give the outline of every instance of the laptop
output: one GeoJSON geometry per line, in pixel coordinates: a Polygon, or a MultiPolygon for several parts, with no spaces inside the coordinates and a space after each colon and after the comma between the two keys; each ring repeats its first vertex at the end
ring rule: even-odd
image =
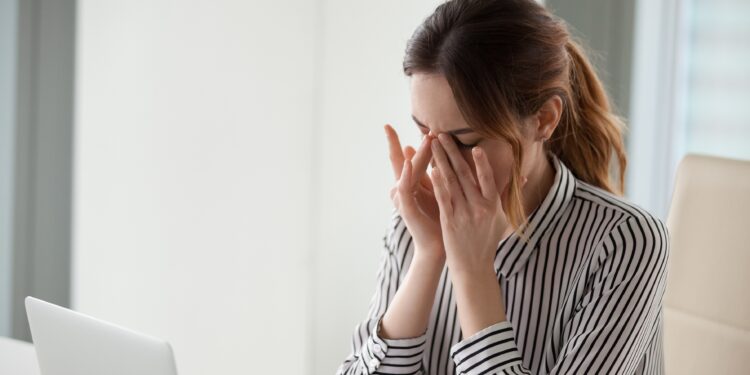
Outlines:
{"type": "Polygon", "coordinates": [[[41,375],[99,375],[103,374],[114,375],[177,375],[176,367],[171,346],[165,341],[139,333],[32,297],[26,297],[25,302],[26,310],[35,347],[41,375]]]}

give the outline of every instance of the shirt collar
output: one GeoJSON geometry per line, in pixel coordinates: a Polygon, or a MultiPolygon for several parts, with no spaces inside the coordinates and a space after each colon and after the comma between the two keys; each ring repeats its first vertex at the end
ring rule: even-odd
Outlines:
{"type": "Polygon", "coordinates": [[[537,243],[547,230],[553,226],[562,215],[572,198],[576,184],[574,175],[556,155],[550,153],[549,156],[556,171],[554,182],[541,204],[533,211],[528,220],[528,226],[525,231],[530,241],[526,242],[515,232],[500,242],[495,259],[495,271],[507,277],[519,271],[526,263],[530,255],[536,248],[537,243]]]}

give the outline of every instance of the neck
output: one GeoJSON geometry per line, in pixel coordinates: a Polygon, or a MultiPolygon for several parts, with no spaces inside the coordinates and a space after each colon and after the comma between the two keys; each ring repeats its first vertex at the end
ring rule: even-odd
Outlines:
{"type": "Polygon", "coordinates": [[[548,158],[545,152],[539,157],[527,176],[528,180],[526,184],[523,188],[523,203],[525,212],[528,217],[543,201],[554,183],[556,171],[549,157],[548,158]]]}

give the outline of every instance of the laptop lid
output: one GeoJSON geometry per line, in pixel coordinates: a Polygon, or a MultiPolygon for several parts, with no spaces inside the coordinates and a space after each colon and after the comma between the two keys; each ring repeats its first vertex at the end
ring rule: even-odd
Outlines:
{"type": "Polygon", "coordinates": [[[35,298],[27,296],[25,303],[33,341],[35,346],[41,375],[99,375],[103,374],[116,375],[177,375],[171,346],[166,342],[35,298]]]}

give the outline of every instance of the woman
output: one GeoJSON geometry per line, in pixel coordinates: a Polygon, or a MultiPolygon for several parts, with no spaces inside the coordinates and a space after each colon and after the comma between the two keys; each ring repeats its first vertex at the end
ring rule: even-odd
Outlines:
{"type": "Polygon", "coordinates": [[[403,72],[410,78],[413,118],[424,137],[419,149],[401,148],[395,130],[385,125],[396,182],[391,194],[396,210],[386,235],[383,260],[368,317],[356,327],[352,340],[352,352],[338,370],[339,374],[662,374],[662,306],[669,249],[668,232],[660,220],[617,195],[622,189],[626,161],[622,138],[622,123],[611,111],[606,93],[579,45],[572,41],[564,23],[532,0],[454,0],[441,4],[414,33],[407,46],[403,72]],[[612,183],[609,171],[616,160],[619,183],[612,183]]]}

